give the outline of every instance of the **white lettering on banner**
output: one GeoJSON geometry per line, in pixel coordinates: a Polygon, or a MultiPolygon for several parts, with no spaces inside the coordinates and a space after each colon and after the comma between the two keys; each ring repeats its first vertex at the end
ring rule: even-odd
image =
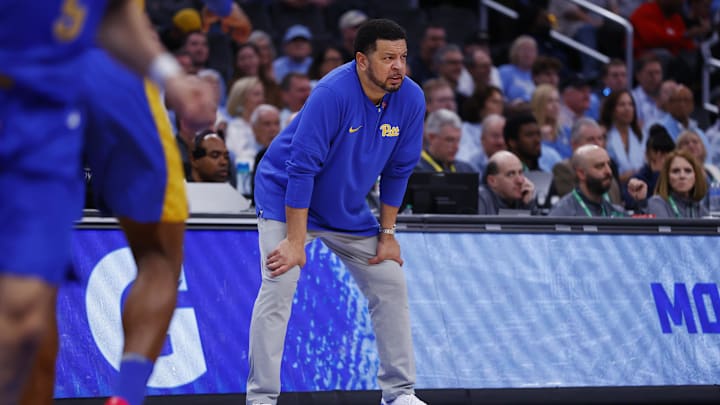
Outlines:
{"type": "MultiPolygon", "coordinates": [[[[86,294],[86,303],[88,322],[92,336],[105,359],[118,371],[122,355],[123,341],[121,299],[124,291],[137,275],[137,268],[130,249],[126,247],[108,253],[94,267],[89,279],[86,294]]],[[[176,309],[167,333],[173,348],[172,353],[158,358],[148,384],[151,388],[174,388],[194,381],[206,372],[207,368],[194,309],[185,307],[176,309]]],[[[188,291],[183,268],[178,291],[188,291]]]]}

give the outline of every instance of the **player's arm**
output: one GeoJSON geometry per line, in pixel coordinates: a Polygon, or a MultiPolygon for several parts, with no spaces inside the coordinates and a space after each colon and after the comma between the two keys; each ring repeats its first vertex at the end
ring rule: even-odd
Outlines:
{"type": "Polygon", "coordinates": [[[121,62],[132,70],[141,75],[146,76],[150,73],[150,68],[155,58],[164,55],[165,51],[145,14],[133,0],[110,0],[108,7],[100,27],[98,38],[100,44],[121,62]]]}
{"type": "Polygon", "coordinates": [[[164,89],[168,106],[179,114],[192,129],[197,130],[205,128],[211,124],[212,120],[208,121],[207,117],[213,117],[216,106],[209,86],[197,78],[185,75],[175,58],[164,49],[144,12],[133,0],[111,0],[99,30],[98,39],[101,45],[122,63],[139,74],[148,77],[164,89]]]}

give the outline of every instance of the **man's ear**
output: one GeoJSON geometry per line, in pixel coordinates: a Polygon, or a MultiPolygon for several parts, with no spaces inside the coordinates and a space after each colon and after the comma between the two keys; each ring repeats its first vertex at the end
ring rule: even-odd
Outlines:
{"type": "Polygon", "coordinates": [[[494,188],[497,184],[497,182],[496,175],[488,175],[486,179],[487,179],[487,184],[492,188],[494,188]]]}
{"type": "Polygon", "coordinates": [[[362,70],[366,70],[368,64],[368,60],[367,55],[361,52],[356,52],[355,59],[356,57],[356,63],[358,67],[362,70]]]}
{"type": "Polygon", "coordinates": [[[583,182],[586,180],[586,174],[584,169],[582,168],[579,168],[575,169],[575,174],[578,181],[578,183],[583,182]]]}

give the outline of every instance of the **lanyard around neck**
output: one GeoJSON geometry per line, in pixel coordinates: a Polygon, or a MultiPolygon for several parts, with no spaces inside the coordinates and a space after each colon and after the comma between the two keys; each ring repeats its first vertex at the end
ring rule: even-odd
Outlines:
{"type": "MultiPolygon", "coordinates": [[[[575,188],[572,192],[574,197],[584,211],[587,217],[591,217],[593,216],[587,205],[579,194],[575,188]]],[[[601,216],[603,217],[607,217],[605,209],[601,202],[600,206],[601,208],[601,216]]]]}
{"type": "MultiPolygon", "coordinates": [[[[672,196],[668,196],[668,201],[670,204],[671,208],[673,212],[677,218],[681,218],[682,216],[677,206],[677,205],[672,196]]],[[[689,218],[693,218],[696,217],[694,207],[689,207],[689,218]]]]}
{"type": "MultiPolygon", "coordinates": [[[[421,153],[422,159],[432,166],[435,171],[440,173],[444,172],[444,170],[442,166],[435,161],[431,155],[424,150],[421,153]]],[[[451,163],[450,164],[449,166],[450,172],[456,172],[455,164],[451,163]]]]}

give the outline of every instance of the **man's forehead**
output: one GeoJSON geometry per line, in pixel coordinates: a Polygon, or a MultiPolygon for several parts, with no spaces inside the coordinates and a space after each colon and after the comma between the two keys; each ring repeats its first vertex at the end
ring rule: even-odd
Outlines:
{"type": "Polygon", "coordinates": [[[378,39],[376,42],[376,52],[381,53],[402,53],[407,52],[407,42],[403,39],[394,40],[378,39]]]}

